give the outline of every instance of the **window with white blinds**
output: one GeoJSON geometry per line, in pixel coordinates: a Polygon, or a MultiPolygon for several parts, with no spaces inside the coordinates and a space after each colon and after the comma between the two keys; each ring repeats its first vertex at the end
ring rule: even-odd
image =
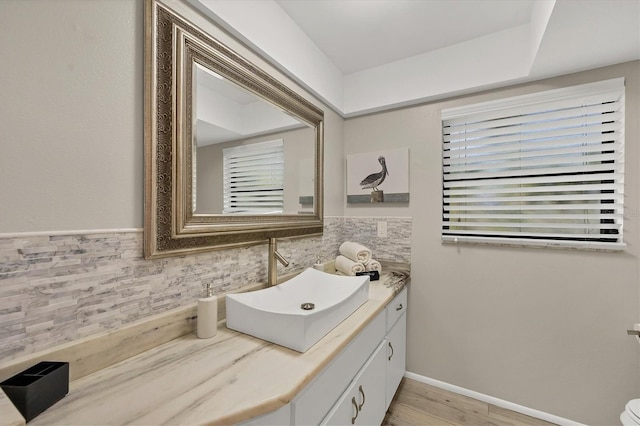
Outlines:
{"type": "Polygon", "coordinates": [[[624,78],[595,83],[451,109],[442,110],[443,150],[443,192],[442,241],[554,246],[619,250],[623,248],[624,182],[624,78]]]}
{"type": "Polygon", "coordinates": [[[284,198],[284,162],[283,139],[263,142],[223,149],[224,165],[224,213],[253,214],[274,214],[283,212],[284,198]]]}

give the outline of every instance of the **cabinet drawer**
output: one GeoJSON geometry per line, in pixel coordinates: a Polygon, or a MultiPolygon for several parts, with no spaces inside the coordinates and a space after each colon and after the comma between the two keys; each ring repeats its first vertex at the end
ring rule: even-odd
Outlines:
{"type": "Polygon", "coordinates": [[[368,358],[380,344],[385,334],[385,311],[379,313],[329,365],[293,400],[293,423],[301,425],[319,424],[349,385],[368,358]]]}
{"type": "Polygon", "coordinates": [[[386,306],[386,331],[390,330],[398,319],[406,312],[407,306],[407,289],[406,287],[386,306]]]}

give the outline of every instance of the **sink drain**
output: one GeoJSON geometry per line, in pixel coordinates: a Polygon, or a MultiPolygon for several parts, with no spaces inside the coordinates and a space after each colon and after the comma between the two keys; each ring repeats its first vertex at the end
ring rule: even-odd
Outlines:
{"type": "Polygon", "coordinates": [[[304,310],[313,310],[315,307],[315,305],[316,304],[307,302],[308,303],[302,303],[300,307],[304,310]]]}

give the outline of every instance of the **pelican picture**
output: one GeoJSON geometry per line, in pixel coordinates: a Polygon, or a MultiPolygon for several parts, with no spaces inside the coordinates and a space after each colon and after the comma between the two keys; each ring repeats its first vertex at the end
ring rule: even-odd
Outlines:
{"type": "Polygon", "coordinates": [[[347,160],[347,203],[409,203],[409,152],[407,148],[382,151],[348,155],[347,160]]]}
{"type": "Polygon", "coordinates": [[[382,169],[380,172],[371,174],[364,178],[360,183],[361,188],[364,189],[372,188],[374,191],[378,191],[378,186],[384,183],[385,177],[389,175],[386,164],[385,156],[379,156],[378,161],[382,167],[382,169]]]}

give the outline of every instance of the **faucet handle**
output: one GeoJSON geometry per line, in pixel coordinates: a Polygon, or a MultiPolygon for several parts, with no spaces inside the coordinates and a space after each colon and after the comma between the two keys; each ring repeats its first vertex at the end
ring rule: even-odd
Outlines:
{"type": "Polygon", "coordinates": [[[285,258],[276,250],[274,253],[275,256],[278,260],[284,267],[288,267],[289,265],[289,261],[285,258]]]}

